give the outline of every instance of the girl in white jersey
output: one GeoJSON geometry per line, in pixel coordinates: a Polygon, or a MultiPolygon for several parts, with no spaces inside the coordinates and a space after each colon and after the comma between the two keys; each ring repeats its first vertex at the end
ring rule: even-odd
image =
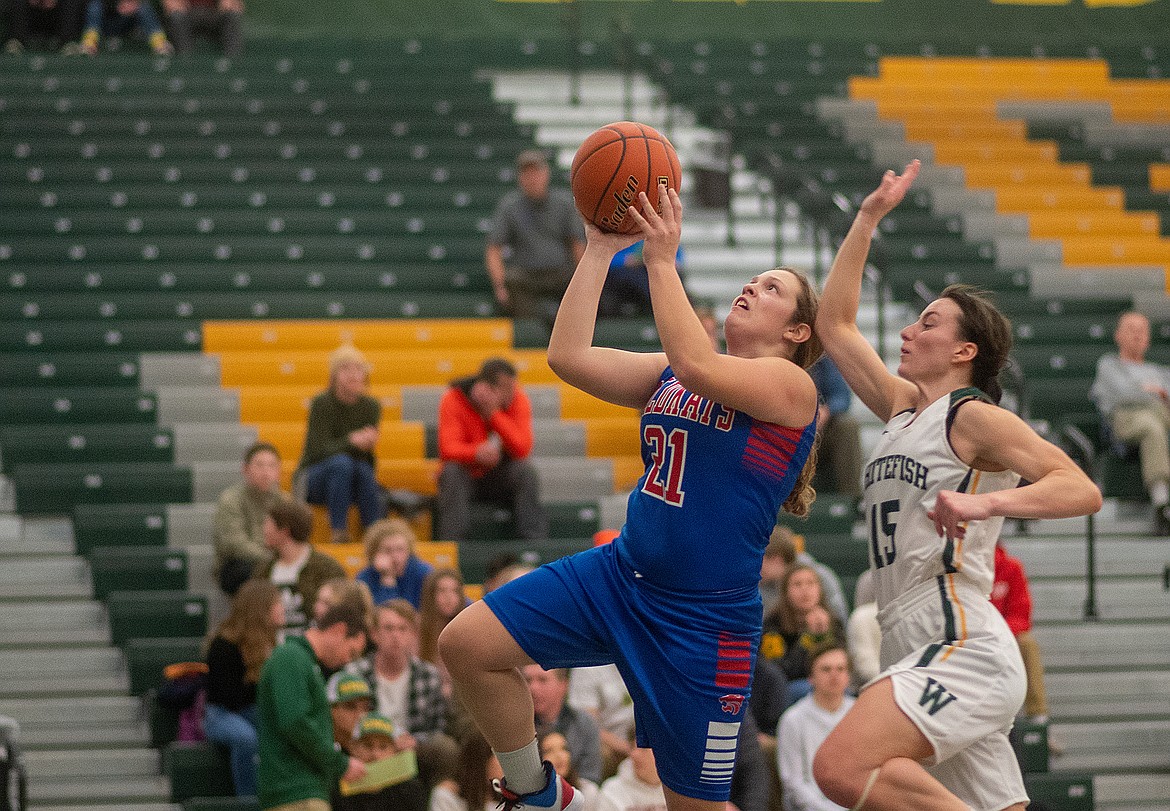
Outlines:
{"type": "Polygon", "coordinates": [[[1055,518],[1088,514],[1100,509],[1101,493],[1066,454],[1043,439],[1014,414],[995,405],[1000,393],[996,379],[1011,347],[1010,324],[980,293],[961,285],[948,288],[902,331],[901,363],[893,376],[855,324],[863,272],[874,228],[904,197],[920,168],[916,160],[899,176],[887,171],[878,189],[866,198],[827,278],[816,321],[816,332],[855,394],[887,424],[864,476],[866,516],[882,633],[881,673],[865,687],[852,709],[824,743],[814,760],[814,775],[826,796],[851,809],[973,809],[987,811],[1024,808],[1028,800],[1007,734],[1024,696],[1024,669],[1009,629],[989,602],[995,542],[1004,517],[1055,518]]]}

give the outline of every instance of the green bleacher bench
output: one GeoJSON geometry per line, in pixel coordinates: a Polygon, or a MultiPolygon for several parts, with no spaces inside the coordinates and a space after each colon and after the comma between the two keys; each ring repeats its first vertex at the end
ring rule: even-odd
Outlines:
{"type": "Polygon", "coordinates": [[[251,797],[193,797],[183,801],[181,804],[183,811],[260,811],[259,801],[251,797]]]}
{"type": "MultiPolygon", "coordinates": [[[[564,503],[558,502],[543,505],[549,521],[549,537],[553,539],[572,539],[589,538],[600,529],[597,502],[582,502],[564,503]]],[[[514,524],[510,510],[482,502],[473,502],[469,541],[506,541],[516,537],[514,524]]]]}
{"type": "Polygon", "coordinates": [[[139,357],[137,353],[114,352],[97,355],[90,353],[0,353],[0,379],[5,387],[120,386],[136,388],[139,382],[139,357]]]}
{"type": "Polygon", "coordinates": [[[132,639],[193,637],[201,636],[207,632],[208,613],[206,596],[185,591],[135,591],[113,591],[106,596],[112,640],[117,645],[132,639]]]}
{"type": "Polygon", "coordinates": [[[1044,773],[1049,771],[1048,724],[1017,720],[1010,733],[1009,738],[1021,769],[1025,774],[1044,773]]]}
{"type": "Polygon", "coordinates": [[[94,596],[103,600],[113,592],[156,590],[182,591],[188,588],[188,564],[186,550],[161,547],[151,547],[114,546],[93,548],[87,556],[93,580],[94,596]]]}
{"type": "Polygon", "coordinates": [[[167,512],[164,504],[117,504],[77,504],[72,511],[75,546],[78,554],[87,555],[95,548],[120,546],[135,547],[165,547],[168,539],[167,512]]]}
{"type": "Polygon", "coordinates": [[[12,471],[17,511],[24,513],[69,513],[77,503],[157,502],[164,503],[188,503],[193,497],[192,471],[186,467],[153,463],[93,463],[89,464],[28,464],[16,466],[12,471]]]}
{"type": "Polygon", "coordinates": [[[1013,320],[1014,338],[1017,343],[1057,343],[1069,345],[1083,344],[1112,345],[1116,316],[1085,314],[1087,315],[1063,315],[1059,317],[1036,317],[1020,316],[1013,320]]]}
{"type": "Polygon", "coordinates": [[[495,559],[504,554],[514,555],[522,562],[536,566],[592,547],[592,537],[572,539],[555,538],[544,541],[507,540],[499,541],[486,541],[460,544],[459,567],[466,583],[483,583],[487,565],[495,559]]]}
{"type": "Polygon", "coordinates": [[[1030,415],[1034,419],[1043,419],[1055,424],[1059,424],[1065,414],[1072,411],[1080,412],[1092,405],[1089,395],[1093,376],[1063,376],[1059,377],[1033,377],[1025,381],[1030,415]]]}
{"type": "Polygon", "coordinates": [[[1050,811],[1093,811],[1095,803],[1092,774],[1077,772],[1049,772],[1024,774],[1024,783],[1034,809],[1041,806],[1050,811]]]}
{"type": "Polygon", "coordinates": [[[6,352],[133,351],[190,351],[199,349],[202,341],[200,323],[173,319],[165,321],[131,321],[113,320],[13,322],[8,321],[0,325],[0,352],[6,352]]]}
{"type": "Polygon", "coordinates": [[[1035,377],[1091,377],[1095,375],[1098,359],[1108,351],[1108,347],[1101,345],[1033,344],[1022,344],[1014,347],[1011,354],[1029,380],[1035,377]]]}
{"type": "Polygon", "coordinates": [[[201,634],[187,637],[133,638],[125,640],[121,645],[126,661],[129,678],[130,692],[135,695],[142,695],[151,690],[157,689],[161,683],[163,671],[166,666],[174,663],[203,661],[203,638],[201,634]]]}
{"type": "Polygon", "coordinates": [[[35,425],[9,426],[0,428],[0,446],[4,472],[10,472],[16,465],[29,464],[127,462],[172,463],[174,456],[174,438],[172,430],[147,424],[74,424],[70,425],[35,425]]]}
{"type": "Polygon", "coordinates": [[[230,759],[226,748],[205,741],[201,742],[176,741],[167,745],[162,754],[163,772],[171,782],[171,802],[182,802],[194,797],[234,796],[235,790],[232,778],[230,759]]]}
{"type": "Polygon", "coordinates": [[[0,389],[0,423],[8,425],[103,423],[157,423],[157,399],[155,395],[127,387],[75,386],[77,387],[7,388],[0,389]]]}

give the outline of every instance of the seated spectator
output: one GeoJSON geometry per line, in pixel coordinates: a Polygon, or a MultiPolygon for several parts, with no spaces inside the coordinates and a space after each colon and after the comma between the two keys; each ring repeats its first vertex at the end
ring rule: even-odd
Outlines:
{"type": "Polygon", "coordinates": [[[580,776],[596,783],[600,781],[602,766],[600,738],[597,724],[589,713],[575,711],[567,702],[569,687],[569,671],[563,668],[545,670],[535,663],[522,667],[522,673],[533,699],[537,736],[552,731],[560,732],[565,738],[574,763],[580,776]]]}
{"type": "Polygon", "coordinates": [[[318,588],[312,614],[313,620],[318,620],[330,608],[339,604],[354,605],[367,619],[367,624],[372,630],[374,605],[369,589],[365,584],[345,576],[339,576],[326,581],[318,588]]]}
{"type": "Polygon", "coordinates": [[[367,393],[371,366],[355,347],[344,344],[331,354],[329,362],[329,388],[313,398],[310,407],[304,447],[296,475],[299,486],[303,486],[308,503],[327,506],[334,542],[349,542],[348,515],[351,504],[357,505],[362,526],[367,528],[383,517],[383,505],[375,473],[375,447],[378,441],[382,405],[367,393]]]}
{"type": "Polygon", "coordinates": [[[1114,337],[1119,352],[1104,354],[1099,358],[1090,394],[1113,438],[1118,441],[1137,445],[1143,480],[1155,510],[1155,534],[1170,535],[1170,409],[1170,368],[1145,360],[1151,339],[1149,319],[1141,313],[1131,311],[1120,315],[1114,337]]]}
{"type": "MultiPolygon", "coordinates": [[[[331,811],[426,811],[428,804],[427,790],[417,774],[411,778],[374,791],[357,793],[346,796],[339,793],[332,800],[331,811]]],[[[378,713],[369,713],[360,719],[353,732],[352,750],[357,758],[367,765],[394,756],[400,752],[395,743],[394,728],[391,721],[378,713]]]]}
{"type": "Polygon", "coordinates": [[[832,569],[816,560],[806,551],[798,551],[797,536],[787,526],[777,525],[773,530],[762,562],[760,587],[765,615],[774,608],[780,597],[782,581],[788,568],[797,563],[809,566],[815,570],[820,579],[827,604],[835,617],[845,624],[849,614],[840,579],[832,569]]]}
{"type": "Polygon", "coordinates": [[[881,630],[877,617],[876,595],[874,590],[872,570],[866,570],[859,578],[855,587],[854,609],[849,618],[846,629],[847,646],[853,672],[853,687],[858,691],[881,672],[880,660],[881,630]]]}
{"type": "Polygon", "coordinates": [[[792,702],[788,699],[788,683],[786,675],[778,663],[760,654],[756,659],[752,683],[752,692],[749,704],[749,709],[759,733],[759,744],[767,758],[773,758],[776,745],[774,731],[781,715],[792,702]]]}
{"type": "Polygon", "coordinates": [[[376,711],[390,719],[396,731],[395,745],[401,750],[414,749],[422,772],[435,773],[435,758],[439,758],[446,741],[438,740],[446,736],[449,706],[443,693],[441,675],[434,665],[420,660],[416,654],[418,646],[418,613],[411,604],[401,599],[394,599],[375,607],[374,651],[351,664],[348,671],[366,678],[372,688],[376,711]]]}
{"type": "Polygon", "coordinates": [[[534,443],[532,409],[528,396],[517,384],[517,371],[511,363],[501,358],[491,358],[485,361],[476,375],[453,381],[441,399],[438,411],[439,456],[443,463],[438,486],[436,539],[465,542],[470,528],[470,509],[473,501],[491,501],[511,509],[519,538],[529,540],[547,539],[548,524],[540,499],[537,472],[529,459],[534,443]]]}
{"type": "Polygon", "coordinates": [[[769,811],[772,785],[772,771],[760,742],[763,735],[756,724],[754,713],[748,712],[743,715],[739,728],[737,746],[733,768],[731,788],[728,805],[738,811],[769,811]]]}
{"type": "Polygon", "coordinates": [[[631,748],[629,736],[634,724],[634,712],[632,699],[616,665],[611,664],[602,666],[573,668],[570,672],[568,702],[575,711],[588,713],[598,723],[603,761],[602,778],[607,778],[616,773],[617,765],[628,756],[631,748]]]}
{"type": "Polygon", "coordinates": [[[284,606],[276,586],[266,581],[252,580],[240,587],[234,598],[228,615],[210,636],[206,651],[207,675],[204,729],[208,741],[228,747],[232,773],[237,796],[255,796],[257,792],[257,765],[259,738],[257,728],[256,690],[262,667],[277,644],[277,633],[284,625],[284,606]]]}
{"type": "Polygon", "coordinates": [[[818,464],[817,468],[818,478],[828,479],[826,490],[850,496],[856,506],[861,500],[861,482],[862,454],[860,438],[860,422],[849,413],[853,393],[832,360],[827,355],[823,355],[808,371],[816,386],[820,400],[817,429],[819,440],[817,455],[818,464]]]}
{"type": "Polygon", "coordinates": [[[485,576],[483,586],[483,593],[485,594],[533,570],[534,566],[522,560],[512,552],[504,552],[490,560],[485,567],[485,576]]]}
{"type": "Polygon", "coordinates": [[[329,701],[333,727],[334,742],[340,748],[350,754],[356,755],[352,746],[353,737],[359,721],[372,710],[373,704],[372,692],[368,682],[360,676],[343,670],[335,673],[330,677],[326,685],[326,693],[329,701]]]}
{"type": "Polygon", "coordinates": [[[663,788],[657,769],[653,749],[637,747],[632,736],[630,755],[618,765],[617,774],[602,783],[600,808],[604,811],[666,811],[666,802],[663,788]]]}
{"type": "Polygon", "coordinates": [[[495,755],[486,740],[473,724],[468,726],[459,743],[459,757],[455,777],[443,777],[432,788],[428,811],[497,811],[497,800],[491,790],[491,781],[503,779],[503,772],[495,755]]]}
{"type": "Polygon", "coordinates": [[[812,649],[827,644],[845,645],[844,625],[829,611],[819,577],[813,568],[797,563],[786,571],[780,601],[764,619],[760,654],[777,662],[783,670],[788,680],[788,701],[795,701],[807,695],[812,686],[809,680],[812,649]]]}
{"type": "Polygon", "coordinates": [[[315,604],[318,590],[323,583],[331,579],[345,576],[344,570],[336,560],[314,549],[309,541],[312,527],[312,517],[308,507],[298,502],[283,500],[270,508],[264,523],[265,542],[274,555],[259,571],[259,576],[272,582],[281,591],[285,612],[284,634],[301,634],[308,625],[308,613],[315,604]]]}
{"type": "Polygon", "coordinates": [[[163,7],[175,52],[180,56],[192,54],[195,34],[202,34],[219,46],[225,56],[234,57],[241,55],[243,47],[242,20],[244,7],[242,0],[163,0],[163,7]]]}
{"type": "Polygon", "coordinates": [[[1026,690],[1023,712],[1031,722],[1040,724],[1048,722],[1048,711],[1042,658],[1038,644],[1032,632],[1032,600],[1025,570],[1021,561],[1008,553],[1001,540],[996,544],[995,555],[994,580],[990,600],[1003,616],[1016,639],[1025,668],[1026,676],[1026,690]]]}
{"type": "Polygon", "coordinates": [[[266,546],[263,525],[269,509],[284,496],[280,491],[281,461],[275,446],[259,441],[245,451],[243,462],[243,482],[228,488],[222,492],[217,502],[213,532],[215,558],[213,572],[221,589],[230,597],[252,574],[254,569],[271,558],[271,550],[266,546]]]}
{"type": "Polygon", "coordinates": [[[518,188],[507,193],[497,204],[488,234],[484,260],[500,310],[515,318],[541,318],[551,324],[572,274],[585,249],[585,236],[581,218],[568,191],[560,188],[550,188],[551,170],[544,151],[524,150],[517,158],[518,188]]]}
{"type": "MultiPolygon", "coordinates": [[[[598,306],[599,318],[643,317],[652,315],[649,279],[642,252],[644,243],[640,240],[634,244],[618,252],[611,260],[598,306]]],[[[681,270],[683,263],[683,253],[681,246],[676,253],[676,265],[681,270]]]]}
{"type": "Polygon", "coordinates": [[[34,36],[41,36],[51,41],[52,47],[60,48],[62,55],[74,55],[80,52],[79,40],[81,33],[84,0],[12,0],[8,38],[4,46],[4,53],[19,54],[28,48],[34,36]]]}
{"type": "Polygon", "coordinates": [[[576,771],[570,750],[564,735],[556,731],[550,731],[538,737],[538,743],[541,759],[550,762],[556,770],[557,774],[564,778],[580,795],[582,802],[581,811],[598,811],[600,799],[600,789],[597,783],[581,777],[576,771]]]}
{"type": "Polygon", "coordinates": [[[81,49],[84,54],[92,56],[97,54],[101,37],[118,38],[136,29],[146,38],[152,51],[158,55],[171,55],[175,50],[167,39],[158,16],[149,0],[90,0],[86,6],[84,28],[81,40],[81,49]]]}
{"type": "Polygon", "coordinates": [[[438,636],[454,616],[469,605],[462,576],[458,570],[450,567],[435,568],[426,578],[423,584],[420,605],[420,627],[419,658],[437,667],[443,677],[444,694],[451,699],[452,687],[446,668],[438,654],[437,645],[438,636]]]}
{"type": "Polygon", "coordinates": [[[812,768],[813,758],[823,741],[844,716],[856,699],[846,694],[851,678],[847,652],[841,646],[829,645],[815,650],[810,654],[812,691],[789,708],[781,718],[777,732],[777,757],[782,789],[782,803],[784,811],[839,811],[840,807],[824,796],[813,777],[812,768]]]}
{"type": "Polygon", "coordinates": [[[368,565],[356,574],[356,579],[368,587],[376,606],[393,599],[404,599],[417,609],[420,605],[423,582],[434,567],[419,558],[415,552],[415,535],[409,524],[399,517],[383,518],[367,528],[363,538],[368,565]]]}

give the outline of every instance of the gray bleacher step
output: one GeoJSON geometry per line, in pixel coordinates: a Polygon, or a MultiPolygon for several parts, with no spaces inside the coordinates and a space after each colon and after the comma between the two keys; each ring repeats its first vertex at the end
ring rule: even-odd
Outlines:
{"type": "Polygon", "coordinates": [[[74,550],[71,520],[61,517],[38,517],[32,518],[15,515],[2,515],[0,519],[0,556],[19,555],[38,555],[71,554],[74,550]]]}
{"type": "Polygon", "coordinates": [[[161,386],[156,391],[158,402],[157,418],[160,425],[169,426],[185,423],[239,423],[240,412],[238,392],[213,386],[183,386],[161,386]]]}
{"type": "MultiPolygon", "coordinates": [[[[1102,579],[1097,581],[1095,597],[1097,616],[1104,620],[1155,620],[1170,617],[1170,593],[1163,589],[1160,577],[1147,576],[1119,579],[1102,579]]],[[[1030,576],[1030,585],[1033,603],[1034,621],[1039,622],[1078,620],[1083,618],[1086,598],[1086,587],[1083,579],[1039,580],[1030,576]]]]}
{"type": "Polygon", "coordinates": [[[1094,780],[1094,795],[1096,811],[1121,811],[1125,809],[1170,809],[1170,774],[1130,774],[1115,775],[1095,775],[1094,780]]]}
{"type": "Polygon", "coordinates": [[[188,465],[192,472],[192,500],[196,502],[215,502],[223,490],[240,482],[240,457],[238,453],[235,459],[222,461],[198,461],[188,465]]]}
{"type": "Polygon", "coordinates": [[[1050,726],[1051,734],[1062,742],[1063,752],[1052,764],[1061,770],[1100,772],[1149,771],[1170,770],[1170,719],[1154,720],[1078,723],[1055,723],[1050,726]]]}
{"type": "Polygon", "coordinates": [[[139,376],[140,387],[144,390],[151,390],[166,386],[182,386],[201,385],[218,387],[221,382],[221,368],[219,356],[197,353],[161,353],[144,353],[139,356],[140,367],[139,376]]]}
{"type": "Polygon", "coordinates": [[[149,747],[135,749],[99,750],[45,750],[25,752],[25,762],[30,785],[46,779],[83,779],[108,777],[115,778],[153,777],[160,774],[161,756],[159,750],[149,747]]]}
{"type": "Polygon", "coordinates": [[[0,646],[35,646],[84,645],[108,643],[110,639],[106,608],[102,603],[92,600],[45,600],[0,602],[0,646]]]}
{"type": "Polygon", "coordinates": [[[216,499],[188,504],[166,505],[167,537],[168,546],[183,547],[209,543],[211,539],[211,530],[216,509],[216,499]]]}
{"type": "Polygon", "coordinates": [[[0,600],[24,599],[41,597],[56,598],[88,597],[92,595],[92,586],[88,564],[83,559],[70,555],[47,555],[43,556],[16,556],[6,557],[0,569],[0,600]]]}
{"type": "Polygon", "coordinates": [[[209,543],[185,545],[188,558],[188,591],[206,596],[208,608],[208,627],[214,628],[226,617],[230,609],[230,599],[219,587],[213,573],[214,547],[209,543]]]}
{"type": "Polygon", "coordinates": [[[563,421],[559,419],[533,419],[533,431],[534,439],[533,456],[584,456],[586,451],[586,437],[584,423],[579,421],[563,421]]]}
{"type": "Polygon", "coordinates": [[[225,423],[179,423],[174,426],[174,459],[177,464],[188,464],[200,462],[231,462],[238,468],[245,451],[257,441],[257,429],[253,426],[225,423]]]}
{"type": "MultiPolygon", "coordinates": [[[[110,804],[82,804],[52,805],[44,804],[36,805],[30,804],[29,811],[112,811],[110,804]]],[[[182,811],[182,806],[178,804],[160,802],[150,803],[142,803],[122,802],[117,805],[117,811],[182,811]]]]}
{"type": "Polygon", "coordinates": [[[129,684],[122,652],[111,646],[71,646],[67,648],[16,648],[5,650],[0,659],[0,699],[19,698],[42,698],[70,695],[126,694],[129,684]]]}
{"type": "Polygon", "coordinates": [[[1170,622],[1151,622],[1135,623],[1099,622],[1091,624],[1062,625],[1046,624],[1036,626],[1033,631],[1043,653],[1046,670],[1104,670],[1170,668],[1170,622]]]}
{"type": "MultiPolygon", "coordinates": [[[[419,422],[429,426],[437,425],[437,413],[439,401],[448,386],[440,385],[411,385],[402,387],[401,394],[402,406],[402,421],[419,422]]],[[[555,384],[524,384],[523,388],[531,402],[534,419],[559,419],[561,415],[560,408],[560,388],[555,384]]]]}
{"type": "MultiPolygon", "coordinates": [[[[1115,720],[1121,718],[1170,718],[1170,670],[1157,670],[1143,671],[1122,670],[1098,672],[1046,672],[1045,682],[1051,718],[1059,722],[1098,720],[1115,720]]],[[[1042,649],[1042,656],[1046,657],[1048,652],[1042,649]]]]}
{"type": "Polygon", "coordinates": [[[612,494],[614,489],[613,465],[611,460],[575,457],[533,457],[532,462],[540,477],[541,499],[546,502],[580,500],[612,494]]]}
{"type": "Polygon", "coordinates": [[[144,720],[131,724],[92,728],[49,728],[29,730],[21,729],[21,745],[25,751],[40,750],[113,749],[139,748],[150,744],[150,725],[144,720]]]}
{"type": "MultiPolygon", "coordinates": [[[[1046,537],[1014,537],[1007,543],[1011,553],[1022,561],[1028,576],[1031,581],[1046,577],[1084,577],[1086,570],[1086,545],[1083,537],[1052,538],[1046,537]]],[[[1159,573],[1170,559],[1170,549],[1163,538],[1133,538],[1114,537],[1100,539],[1096,549],[1096,571],[1098,576],[1147,576],[1159,573]]]]}
{"type": "Polygon", "coordinates": [[[92,804],[105,804],[107,808],[128,809],[137,804],[163,805],[170,797],[170,783],[166,777],[144,775],[140,776],[112,776],[82,779],[40,778],[29,781],[29,807],[73,805],[77,803],[92,804]]]}

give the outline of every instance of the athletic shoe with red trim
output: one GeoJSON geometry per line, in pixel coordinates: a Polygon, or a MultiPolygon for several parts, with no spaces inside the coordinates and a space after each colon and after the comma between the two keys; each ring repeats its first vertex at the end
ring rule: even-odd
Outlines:
{"type": "Polygon", "coordinates": [[[584,801],[571,785],[557,774],[551,763],[544,761],[543,765],[547,778],[545,788],[538,792],[519,795],[507,789],[503,780],[492,780],[492,786],[502,798],[499,808],[503,811],[513,811],[523,808],[533,811],[583,811],[584,801]]]}

